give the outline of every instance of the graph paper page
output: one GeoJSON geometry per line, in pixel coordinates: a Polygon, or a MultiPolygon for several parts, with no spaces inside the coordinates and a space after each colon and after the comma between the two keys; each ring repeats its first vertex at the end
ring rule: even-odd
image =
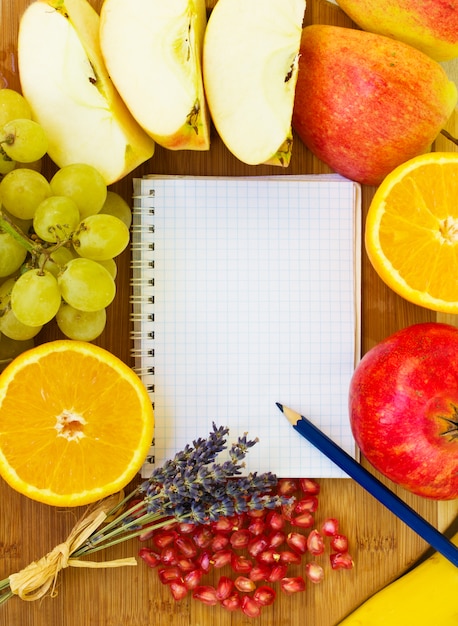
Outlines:
{"type": "Polygon", "coordinates": [[[230,427],[230,440],[248,431],[249,437],[260,439],[247,456],[247,471],[271,471],[281,476],[342,477],[342,472],[291,428],[276,406],[277,401],[305,415],[352,455],[355,450],[347,413],[348,386],[357,358],[358,309],[357,246],[358,185],[344,179],[278,177],[260,179],[152,177],[136,181],[137,207],[134,211],[134,225],[141,234],[134,248],[134,282],[140,290],[141,307],[150,306],[150,315],[140,314],[136,335],[143,361],[149,360],[155,415],[154,461],[158,466],[198,437],[206,437],[213,423],[230,427]]]}

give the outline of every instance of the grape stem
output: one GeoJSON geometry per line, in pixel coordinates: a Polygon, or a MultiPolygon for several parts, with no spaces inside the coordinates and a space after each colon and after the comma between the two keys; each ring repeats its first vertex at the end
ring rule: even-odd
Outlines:
{"type": "Polygon", "coordinates": [[[0,229],[5,231],[13,237],[13,238],[30,252],[33,253],[37,253],[37,244],[27,237],[0,209],[0,229]]]}

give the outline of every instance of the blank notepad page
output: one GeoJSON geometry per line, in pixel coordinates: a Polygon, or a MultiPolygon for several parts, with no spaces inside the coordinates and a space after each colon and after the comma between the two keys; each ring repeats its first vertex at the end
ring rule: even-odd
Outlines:
{"type": "Polygon", "coordinates": [[[149,341],[149,366],[155,413],[154,463],[161,464],[197,437],[206,437],[213,423],[230,427],[229,442],[245,432],[260,441],[247,454],[247,471],[271,471],[280,476],[342,476],[342,472],[290,427],[276,406],[277,401],[307,416],[351,455],[356,451],[349,425],[347,408],[348,386],[356,361],[358,309],[355,243],[357,234],[357,185],[342,178],[286,178],[198,178],[151,177],[136,181],[134,219],[134,232],[143,233],[134,250],[134,285],[150,285],[143,298],[150,314],[138,315],[136,342],[149,341]]]}

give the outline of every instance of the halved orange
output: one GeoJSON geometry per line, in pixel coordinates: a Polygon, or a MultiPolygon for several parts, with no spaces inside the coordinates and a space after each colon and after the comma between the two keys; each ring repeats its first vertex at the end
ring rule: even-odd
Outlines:
{"type": "Polygon", "coordinates": [[[374,268],[385,283],[405,299],[418,305],[440,312],[458,313],[458,153],[439,152],[425,154],[414,158],[401,165],[388,175],[376,191],[368,212],[365,231],[365,243],[368,256],[374,268]]]}
{"type": "Polygon", "coordinates": [[[59,340],[42,344],[23,353],[14,359],[0,375],[0,475],[17,491],[35,500],[55,506],[76,506],[90,503],[120,490],[135,476],[145,459],[153,437],[154,421],[152,405],[146,389],[141,380],[130,367],[108,351],[91,343],[68,340],[59,340]]]}

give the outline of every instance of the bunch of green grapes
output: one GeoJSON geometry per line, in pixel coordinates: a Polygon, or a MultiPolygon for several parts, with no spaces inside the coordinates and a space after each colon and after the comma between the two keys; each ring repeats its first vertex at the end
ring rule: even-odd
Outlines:
{"type": "Polygon", "coordinates": [[[116,258],[128,245],[131,214],[129,206],[119,195],[108,189],[101,174],[90,165],[78,163],[60,168],[49,181],[37,168],[26,164],[34,164],[44,156],[47,146],[46,138],[40,126],[27,117],[29,105],[21,95],[9,89],[1,89],[0,94],[0,163],[0,203],[0,365],[19,349],[10,342],[24,342],[25,349],[47,322],[54,319],[64,335],[72,339],[91,341],[101,334],[106,324],[106,309],[115,298],[116,258]]]}

